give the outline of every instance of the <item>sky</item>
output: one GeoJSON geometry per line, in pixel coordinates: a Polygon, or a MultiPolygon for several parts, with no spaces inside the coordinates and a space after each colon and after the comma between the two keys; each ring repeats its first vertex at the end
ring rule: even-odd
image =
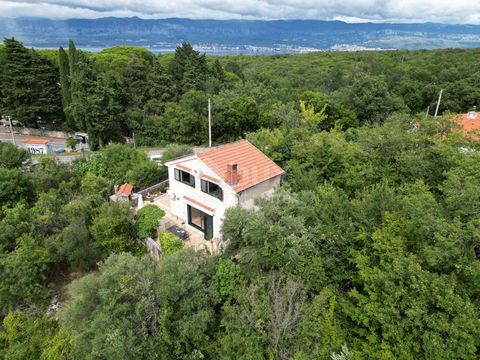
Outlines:
{"type": "Polygon", "coordinates": [[[480,24],[480,0],[39,0],[0,0],[0,17],[39,17],[60,19],[75,18],[94,18],[111,16],[124,17],[137,16],[143,18],[165,18],[174,17],[198,19],[306,19],[339,20],[350,22],[430,22],[472,24],[480,24]]]}

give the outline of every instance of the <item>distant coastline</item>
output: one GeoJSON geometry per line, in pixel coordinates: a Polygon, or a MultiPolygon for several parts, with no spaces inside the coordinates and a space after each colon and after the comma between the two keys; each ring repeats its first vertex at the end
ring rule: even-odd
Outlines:
{"type": "Polygon", "coordinates": [[[367,23],[347,23],[339,21],[307,20],[214,20],[166,19],[112,18],[55,20],[35,18],[0,18],[0,37],[15,37],[29,47],[39,48],[56,48],[66,45],[70,39],[74,39],[78,47],[94,52],[117,45],[141,46],[155,53],[170,53],[181,43],[186,41],[194,45],[197,50],[213,55],[241,54],[245,55],[264,54],[295,54],[322,51],[351,51],[405,49],[472,48],[480,48],[480,25],[453,25],[429,23],[409,24],[367,23]]]}

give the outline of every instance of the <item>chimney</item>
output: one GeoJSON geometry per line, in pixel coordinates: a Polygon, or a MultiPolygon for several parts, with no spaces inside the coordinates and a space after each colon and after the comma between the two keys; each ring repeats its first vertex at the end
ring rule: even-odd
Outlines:
{"type": "Polygon", "coordinates": [[[227,173],[226,178],[227,176],[227,181],[230,185],[234,185],[238,183],[238,167],[237,163],[231,162],[229,163],[227,163],[227,173]]]}

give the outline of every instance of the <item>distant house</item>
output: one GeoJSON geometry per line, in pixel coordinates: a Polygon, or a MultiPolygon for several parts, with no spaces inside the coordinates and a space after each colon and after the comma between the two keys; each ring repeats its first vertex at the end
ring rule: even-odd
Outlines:
{"type": "Polygon", "coordinates": [[[469,136],[472,140],[479,141],[480,139],[480,117],[475,108],[472,110],[465,114],[459,114],[455,120],[459,126],[464,135],[469,136]]]}
{"type": "Polygon", "coordinates": [[[133,191],[133,185],[128,183],[123,183],[120,187],[116,188],[115,193],[115,194],[110,197],[111,200],[117,202],[126,202],[131,200],[131,198],[133,191]]]}
{"type": "Polygon", "coordinates": [[[252,208],[254,198],[261,195],[270,195],[279,184],[284,171],[246,139],[233,143],[210,149],[206,151],[167,162],[170,187],[168,193],[170,201],[170,210],[173,215],[182,220],[190,227],[202,233],[206,240],[214,239],[219,240],[221,236],[220,232],[224,217],[225,209],[239,205],[246,208],[252,208]]]}
{"type": "Polygon", "coordinates": [[[53,147],[49,140],[45,139],[28,139],[23,142],[23,144],[24,148],[29,152],[33,154],[51,154],[54,152],[53,147]]]}

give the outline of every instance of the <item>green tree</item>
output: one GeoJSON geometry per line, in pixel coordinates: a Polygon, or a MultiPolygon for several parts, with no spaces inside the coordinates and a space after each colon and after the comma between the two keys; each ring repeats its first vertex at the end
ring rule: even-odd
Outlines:
{"type": "Polygon", "coordinates": [[[86,358],[94,356],[100,359],[107,359],[113,357],[120,359],[139,358],[156,358],[165,359],[192,358],[195,354],[206,357],[215,323],[214,307],[218,301],[216,293],[210,285],[213,268],[213,262],[206,256],[189,250],[179,252],[162,258],[156,267],[149,256],[139,258],[129,254],[118,254],[110,256],[99,268],[99,272],[89,274],[74,283],[71,290],[74,301],[61,315],[62,324],[71,332],[74,358],[86,358]],[[113,326],[115,331],[111,332],[113,326]]]}
{"type": "Polygon", "coordinates": [[[384,121],[391,113],[398,111],[408,112],[408,109],[401,98],[393,94],[389,90],[388,85],[383,77],[377,77],[363,73],[355,74],[351,86],[340,90],[334,96],[344,103],[349,104],[351,109],[355,112],[360,120],[375,123],[384,121]]]}
{"type": "Polygon", "coordinates": [[[0,167],[11,169],[20,168],[26,163],[27,163],[30,158],[30,154],[25,150],[17,147],[12,144],[5,142],[0,142],[0,167]]]}
{"type": "Polygon", "coordinates": [[[70,67],[70,62],[69,57],[66,51],[60,46],[58,53],[59,65],[60,81],[62,100],[63,110],[65,115],[66,121],[66,126],[70,129],[75,130],[76,126],[75,122],[69,110],[72,102],[70,83],[71,72],[70,67]]]}
{"type": "Polygon", "coordinates": [[[1,112],[14,116],[17,120],[26,125],[36,127],[38,118],[40,118],[51,123],[55,120],[61,120],[61,101],[60,90],[58,86],[58,73],[51,62],[47,59],[40,56],[36,51],[25,48],[21,43],[14,39],[10,39],[4,38],[5,49],[1,52],[0,65],[0,92],[2,95],[1,112]]]}
{"type": "Polygon", "coordinates": [[[183,248],[183,245],[182,240],[173,234],[168,232],[164,232],[159,235],[159,240],[162,251],[162,254],[167,255],[172,254],[179,251],[183,248]]]}
{"type": "Polygon", "coordinates": [[[144,238],[151,237],[153,231],[159,227],[159,221],[165,214],[165,212],[157,206],[151,204],[145,206],[138,211],[135,218],[135,228],[138,238],[144,238]]]}
{"type": "Polygon", "coordinates": [[[32,311],[27,310],[19,311],[9,312],[7,316],[3,319],[3,328],[0,332],[0,344],[5,343],[0,352],[2,358],[15,360],[30,359],[40,359],[47,345],[47,342],[57,333],[57,326],[55,321],[47,316],[38,314],[32,311]]]}
{"type": "Polygon", "coordinates": [[[10,206],[14,206],[16,202],[23,200],[30,201],[33,195],[31,178],[28,173],[24,173],[16,169],[8,169],[0,166],[0,204],[10,206]]]}
{"type": "Polygon", "coordinates": [[[21,236],[32,233],[33,229],[31,212],[24,202],[17,202],[13,208],[4,208],[1,214],[0,229],[0,253],[7,253],[13,251],[16,246],[16,239],[21,236]]]}
{"type": "Polygon", "coordinates": [[[401,236],[402,222],[399,218],[388,219],[386,224],[373,234],[373,253],[370,257],[365,250],[359,252],[355,260],[364,289],[353,289],[350,295],[355,307],[346,310],[363,331],[366,341],[361,344],[362,352],[371,357],[396,358],[410,356],[420,359],[455,359],[460,354],[466,358],[475,358],[479,329],[477,309],[457,286],[454,276],[432,273],[423,268],[417,255],[409,254],[405,251],[406,240],[401,236]],[[449,338],[448,342],[439,341],[444,338],[449,338]]]}
{"type": "Polygon", "coordinates": [[[253,284],[243,291],[236,305],[228,305],[224,307],[225,314],[222,319],[224,330],[220,339],[219,357],[227,359],[248,359],[255,358],[266,359],[270,358],[281,359],[288,359],[294,355],[299,332],[298,327],[302,314],[305,298],[301,283],[293,279],[279,277],[274,273],[265,279],[265,284],[261,281],[253,284]]]}
{"type": "Polygon", "coordinates": [[[243,281],[242,276],[241,269],[239,265],[228,259],[219,259],[216,265],[215,273],[213,281],[219,293],[223,300],[229,300],[233,299],[237,297],[237,293],[243,281]]]}
{"type": "Polygon", "coordinates": [[[191,90],[200,90],[204,88],[206,79],[207,81],[208,68],[205,55],[195,51],[189,43],[184,42],[176,48],[174,57],[169,65],[169,72],[173,80],[175,100],[179,100],[183,94],[191,90]]]}
{"type": "Polygon", "coordinates": [[[123,203],[117,203],[107,202],[100,206],[98,213],[93,220],[91,231],[96,246],[100,249],[103,258],[107,258],[109,254],[133,250],[137,248],[137,244],[135,240],[134,229],[130,219],[130,208],[129,204],[123,203]]]}
{"type": "Polygon", "coordinates": [[[50,293],[46,274],[50,261],[50,255],[45,249],[37,245],[31,236],[25,235],[17,239],[18,246],[12,253],[4,254],[0,257],[0,303],[4,309],[10,309],[22,303],[30,304],[41,303],[45,302],[50,293]]]}

